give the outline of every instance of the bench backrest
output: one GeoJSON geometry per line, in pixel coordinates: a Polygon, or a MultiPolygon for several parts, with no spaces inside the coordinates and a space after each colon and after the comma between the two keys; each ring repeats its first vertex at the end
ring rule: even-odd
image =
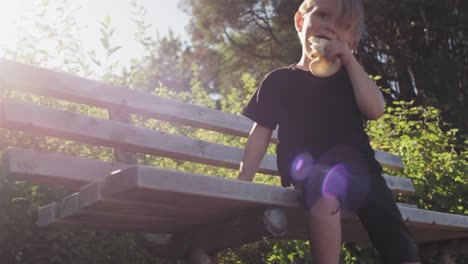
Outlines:
{"type": "MultiPolygon", "coordinates": [[[[0,59],[0,86],[4,88],[107,109],[117,116],[110,120],[98,118],[75,112],[67,111],[10,98],[6,98],[1,102],[0,127],[17,130],[37,135],[51,136],[101,146],[111,147],[124,152],[148,154],[228,168],[237,169],[242,157],[243,149],[205,141],[180,135],[176,135],[128,124],[130,114],[167,121],[241,137],[247,137],[252,125],[251,121],[243,117],[175,100],[152,95],[123,87],[99,82],[16,62],[0,59]]],[[[404,168],[399,156],[376,150],[376,158],[384,167],[396,170],[404,168]]],[[[267,153],[260,165],[259,172],[272,175],[278,175],[275,156],[267,153]]],[[[412,184],[405,179],[387,177],[389,185],[393,185],[396,191],[407,192],[413,190],[412,184]]],[[[11,150],[8,156],[22,155],[38,161],[37,155],[19,150],[11,150]]],[[[80,185],[80,178],[85,182],[90,181],[84,176],[78,176],[68,183],[67,180],[59,183],[74,187],[80,185]]],[[[27,168],[9,161],[8,167],[18,169],[17,175],[28,175],[27,168]]],[[[98,162],[98,168],[113,169],[122,165],[98,162]]],[[[278,140],[275,132],[272,138],[273,144],[278,140]]],[[[53,160],[60,160],[59,156],[54,156],[53,160]]],[[[131,157],[127,163],[134,163],[131,157]]],[[[35,170],[36,176],[41,174],[35,170]]],[[[68,158],[60,156],[62,160],[68,158]]],[[[38,167],[43,166],[36,162],[38,167]]]]}

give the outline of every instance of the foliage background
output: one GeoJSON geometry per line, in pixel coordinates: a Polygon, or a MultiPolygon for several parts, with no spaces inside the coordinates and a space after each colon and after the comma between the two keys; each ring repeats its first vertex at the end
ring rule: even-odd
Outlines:
{"type": "MultiPolygon", "coordinates": [[[[192,17],[192,46],[186,46],[174,35],[162,36],[149,33],[150,25],[145,23],[146,12],[137,1],[130,1],[139,30],[135,37],[145,49],[144,57],[135,59],[129,67],[122,66],[118,59],[118,51],[122,46],[113,42],[114,29],[111,18],[107,17],[100,23],[102,48],[107,56],[98,58],[95,50],[84,50],[76,33],[76,22],[66,10],[71,3],[66,0],[38,1],[40,8],[32,19],[38,34],[20,36],[18,49],[4,53],[6,58],[120,85],[157,95],[170,97],[236,114],[240,111],[265,73],[275,67],[294,62],[298,55],[297,44],[290,20],[297,7],[285,1],[216,1],[200,0],[182,1],[181,5],[192,17]],[[62,8],[59,14],[60,26],[44,25],[43,20],[51,4],[62,8]],[[37,48],[44,39],[55,46],[52,50],[42,50],[37,48]]],[[[435,1],[366,1],[369,36],[363,40],[358,56],[371,72],[383,76],[377,82],[393,89],[386,89],[388,106],[383,117],[366,125],[373,147],[400,155],[407,167],[399,175],[412,177],[417,189],[416,195],[396,197],[399,201],[417,204],[421,208],[468,215],[466,116],[466,29],[466,7],[463,1],[449,1],[452,5],[442,5],[435,1]],[[418,90],[408,84],[409,69],[417,76],[418,90]],[[399,16],[388,20],[389,12],[403,11],[399,16]],[[428,46],[423,49],[415,48],[420,42],[428,46]],[[447,48],[447,42],[453,43],[453,47],[447,48]]],[[[96,231],[80,231],[39,229],[34,225],[38,206],[58,200],[69,193],[64,190],[33,186],[27,183],[8,180],[1,174],[0,179],[0,259],[5,263],[175,263],[178,261],[154,257],[137,243],[133,234],[119,234],[96,231]]],[[[236,249],[229,249],[218,254],[221,263],[313,263],[306,241],[262,241],[236,249]]],[[[45,137],[37,137],[0,128],[0,152],[11,146],[55,152],[109,161],[113,159],[111,149],[45,137]]],[[[206,140],[241,147],[246,140],[217,133],[174,126],[154,120],[136,116],[132,120],[136,124],[173,133],[195,136],[206,140]]],[[[0,97],[15,97],[103,118],[107,117],[106,110],[16,92],[2,86],[0,97]]],[[[155,166],[175,167],[179,169],[217,176],[235,177],[237,171],[204,166],[146,155],[139,155],[139,162],[155,166]]],[[[342,252],[346,263],[374,263],[375,252],[348,243],[342,252]]],[[[271,184],[278,184],[277,180],[260,174],[255,180],[271,184]]]]}

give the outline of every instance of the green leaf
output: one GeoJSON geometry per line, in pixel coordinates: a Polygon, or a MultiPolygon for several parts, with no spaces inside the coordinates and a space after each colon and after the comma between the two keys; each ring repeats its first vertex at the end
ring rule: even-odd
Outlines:
{"type": "Polygon", "coordinates": [[[109,15],[108,14],[105,18],[105,23],[106,25],[110,25],[111,23],[111,19],[109,15]]]}
{"type": "Polygon", "coordinates": [[[109,48],[109,41],[107,37],[105,37],[107,36],[103,37],[99,40],[101,40],[101,43],[106,50],[109,48]]]}
{"type": "Polygon", "coordinates": [[[114,47],[108,50],[107,55],[110,56],[118,50],[122,48],[121,46],[118,46],[114,47]]]}

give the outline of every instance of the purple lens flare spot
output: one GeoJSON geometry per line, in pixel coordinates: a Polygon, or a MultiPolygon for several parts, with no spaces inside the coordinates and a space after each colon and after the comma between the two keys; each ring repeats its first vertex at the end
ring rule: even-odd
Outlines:
{"type": "Polygon", "coordinates": [[[306,153],[302,153],[304,154],[299,154],[294,160],[291,167],[291,175],[294,181],[301,181],[305,180],[310,173],[314,163],[313,157],[310,154],[306,153]]]}
{"type": "Polygon", "coordinates": [[[349,178],[350,176],[347,170],[343,165],[337,164],[329,170],[325,177],[323,181],[322,188],[322,193],[325,198],[337,197],[341,197],[345,196],[347,191],[349,178]]]}

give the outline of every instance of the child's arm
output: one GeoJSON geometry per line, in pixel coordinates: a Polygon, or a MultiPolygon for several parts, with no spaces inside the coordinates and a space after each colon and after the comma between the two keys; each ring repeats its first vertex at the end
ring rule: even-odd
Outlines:
{"type": "Polygon", "coordinates": [[[383,96],[376,84],[365,71],[352,53],[349,47],[345,43],[338,41],[332,41],[327,45],[326,52],[327,52],[326,56],[331,59],[339,57],[342,63],[346,68],[350,79],[357,104],[362,114],[368,119],[376,119],[383,115],[384,113],[385,104],[383,96]]]}
{"type": "Polygon", "coordinates": [[[237,179],[245,181],[252,181],[268,146],[271,138],[272,130],[256,123],[253,126],[246,144],[243,157],[240,166],[239,175],[237,179]]]}
{"type": "Polygon", "coordinates": [[[368,119],[377,119],[384,114],[384,110],[385,104],[383,96],[376,84],[369,76],[364,70],[357,60],[356,60],[353,55],[353,59],[346,66],[350,80],[351,81],[356,101],[361,112],[368,119]]]}

